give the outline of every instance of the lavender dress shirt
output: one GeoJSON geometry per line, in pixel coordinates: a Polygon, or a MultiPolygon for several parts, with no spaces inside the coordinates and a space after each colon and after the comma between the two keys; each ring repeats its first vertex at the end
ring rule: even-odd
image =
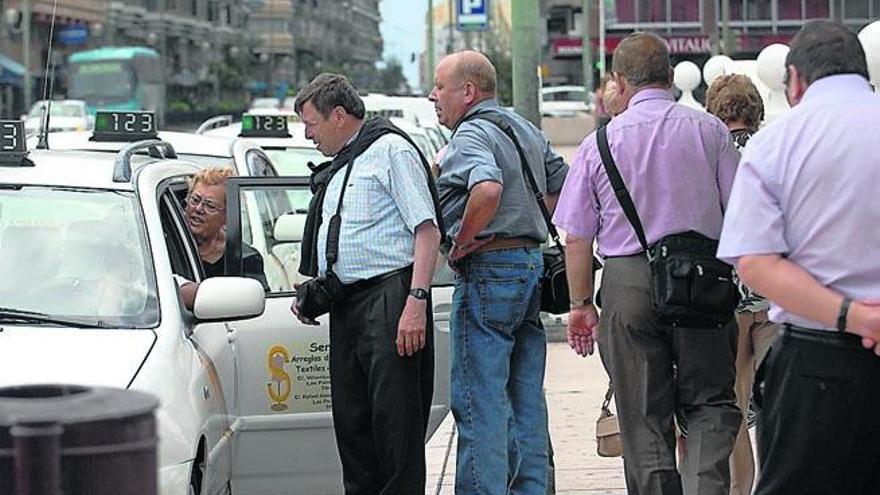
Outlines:
{"type": "MultiPolygon", "coordinates": [[[[632,97],[626,111],[611,120],[607,128],[610,149],[640,217],[649,244],[653,244],[666,235],[694,230],[716,240],[721,232],[723,209],[726,205],[739,157],[726,126],[717,118],[707,113],[676,104],[671,94],[663,89],[644,89],[632,97]]],[[[643,250],[615,195],[601,162],[594,131],[585,138],[578,151],[563,187],[554,217],[554,223],[570,235],[584,239],[597,238],[599,255],[606,257],[637,254],[643,250]]]]}
{"type": "MultiPolygon", "coordinates": [[[[880,154],[880,99],[862,76],[849,74],[824,77],[811,84],[800,103],[753,136],[745,150],[733,188],[718,253],[718,257],[732,264],[745,255],[779,254],[806,270],[821,284],[857,300],[880,298],[880,163],[877,158],[880,154]]],[[[794,315],[771,303],[770,317],[774,322],[789,323],[819,329],[822,325],[794,315]]]]}

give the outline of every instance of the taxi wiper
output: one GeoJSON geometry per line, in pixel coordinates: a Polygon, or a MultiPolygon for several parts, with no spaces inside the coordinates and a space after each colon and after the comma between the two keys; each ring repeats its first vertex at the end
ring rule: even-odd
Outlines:
{"type": "Polygon", "coordinates": [[[11,321],[44,324],[50,324],[68,327],[83,328],[112,328],[100,322],[86,321],[74,319],[59,318],[40,312],[16,309],[12,308],[0,307],[0,321],[11,321]]]}

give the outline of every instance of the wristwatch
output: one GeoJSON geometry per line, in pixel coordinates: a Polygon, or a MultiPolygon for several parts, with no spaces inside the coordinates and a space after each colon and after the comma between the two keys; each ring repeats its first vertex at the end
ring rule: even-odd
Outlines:
{"type": "Polygon", "coordinates": [[[591,304],[592,304],[593,298],[590,296],[580,299],[570,299],[570,309],[575,309],[582,308],[591,304]]]}
{"type": "Polygon", "coordinates": [[[427,300],[429,295],[428,291],[422,288],[414,288],[409,290],[409,295],[418,300],[427,300]]]}
{"type": "Polygon", "coordinates": [[[847,318],[849,309],[852,302],[852,299],[848,297],[844,297],[840,307],[836,327],[839,332],[845,332],[847,327],[847,318]]]}

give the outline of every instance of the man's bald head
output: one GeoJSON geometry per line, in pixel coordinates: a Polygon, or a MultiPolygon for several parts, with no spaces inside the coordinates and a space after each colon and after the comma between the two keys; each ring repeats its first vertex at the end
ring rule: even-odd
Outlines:
{"type": "Polygon", "coordinates": [[[497,75],[495,67],[485,55],[479,52],[471,50],[468,50],[451,54],[441,60],[440,65],[444,65],[448,66],[451,79],[459,84],[463,84],[469,82],[473,84],[479,91],[487,96],[495,97],[497,75]]]}
{"type": "Polygon", "coordinates": [[[667,87],[671,84],[671,64],[667,44],[663,39],[652,33],[639,32],[627,36],[615,49],[612,60],[612,71],[621,75],[635,88],[639,88],[652,85],[667,87]]]}
{"type": "Polygon", "coordinates": [[[462,119],[466,112],[481,102],[495,97],[496,87],[496,70],[487,57],[481,53],[469,50],[452,54],[444,57],[436,67],[434,85],[429,98],[434,103],[439,122],[450,129],[454,129],[462,119]]]}

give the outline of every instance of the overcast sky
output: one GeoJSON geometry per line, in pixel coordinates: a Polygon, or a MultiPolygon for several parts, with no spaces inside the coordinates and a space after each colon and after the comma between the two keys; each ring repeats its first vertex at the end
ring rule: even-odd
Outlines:
{"type": "MultiPolygon", "coordinates": [[[[402,64],[410,86],[418,89],[419,80],[418,67],[418,58],[424,47],[424,37],[427,0],[380,0],[380,10],[382,17],[380,28],[384,42],[384,49],[383,58],[397,57],[402,64]],[[411,57],[415,53],[415,61],[411,62],[411,57]]],[[[435,5],[440,3],[440,0],[435,0],[435,5]]]]}

